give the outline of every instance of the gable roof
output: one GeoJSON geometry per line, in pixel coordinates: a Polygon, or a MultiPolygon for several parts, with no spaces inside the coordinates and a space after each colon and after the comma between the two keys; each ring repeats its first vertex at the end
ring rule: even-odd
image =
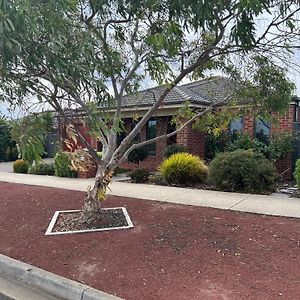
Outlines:
{"type": "MultiPolygon", "coordinates": [[[[189,83],[179,86],[174,87],[171,91],[166,97],[163,106],[174,105],[178,105],[182,104],[187,101],[195,105],[210,105],[211,103],[218,102],[226,97],[228,93],[233,86],[232,80],[222,77],[215,77],[208,79],[202,80],[195,82],[189,83]]],[[[152,88],[137,93],[124,96],[123,101],[123,107],[126,108],[135,107],[152,106],[159,97],[166,87],[163,86],[160,86],[152,88]]]]}

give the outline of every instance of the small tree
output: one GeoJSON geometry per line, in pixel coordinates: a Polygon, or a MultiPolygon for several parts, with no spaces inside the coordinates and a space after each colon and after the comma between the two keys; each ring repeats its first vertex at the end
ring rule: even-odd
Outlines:
{"type": "Polygon", "coordinates": [[[148,149],[145,147],[142,147],[135,149],[129,153],[128,157],[128,161],[131,162],[136,163],[139,167],[140,165],[140,163],[145,160],[148,156],[148,149]]]}
{"type": "Polygon", "coordinates": [[[0,161],[8,161],[15,160],[18,156],[18,152],[17,150],[15,141],[12,139],[11,134],[11,124],[4,118],[0,116],[0,161]]]}
{"type": "MultiPolygon", "coordinates": [[[[83,210],[83,221],[88,222],[98,218],[98,214],[114,169],[120,164],[128,159],[129,153],[138,148],[170,137],[208,112],[219,103],[214,103],[203,110],[194,113],[173,132],[150,140],[131,145],[133,139],[154,113],[162,106],[167,95],[187,76],[197,77],[202,76],[206,70],[219,69],[225,70],[225,63],[234,59],[233,55],[240,55],[245,59],[251,54],[259,53],[278,57],[279,53],[285,53],[280,57],[285,59],[294,42],[298,39],[299,28],[295,20],[300,8],[297,1],[286,1],[282,2],[258,0],[244,1],[193,1],[145,0],[142,5],[136,1],[57,0],[53,1],[17,0],[3,0],[0,5],[2,18],[0,35],[1,85],[4,98],[16,105],[26,105],[28,97],[35,97],[40,103],[46,103],[59,113],[65,124],[74,128],[76,136],[86,148],[98,167],[94,185],[87,193],[83,210]],[[162,92],[154,99],[154,103],[118,147],[116,137],[122,126],[121,117],[125,94],[130,94],[139,90],[144,80],[150,78],[163,86],[162,92]],[[80,132],[76,130],[75,119],[83,113],[90,130],[90,134],[99,139],[103,147],[101,159],[80,132]],[[260,19],[269,16],[269,21],[264,30],[258,30],[261,25],[260,19]]],[[[269,90],[260,89],[256,94],[256,83],[260,83],[263,75],[243,83],[251,92],[248,96],[255,96],[264,108],[278,99],[267,96],[269,90]]],[[[292,88],[287,83],[285,96],[280,100],[283,104],[289,102],[292,88]]],[[[230,99],[229,95],[223,101],[230,99]]]]}

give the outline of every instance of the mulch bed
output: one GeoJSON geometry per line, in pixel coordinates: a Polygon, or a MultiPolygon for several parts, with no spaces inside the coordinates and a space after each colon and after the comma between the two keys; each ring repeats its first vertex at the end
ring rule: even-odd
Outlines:
{"type": "Polygon", "coordinates": [[[126,219],[121,209],[115,209],[111,210],[102,210],[99,215],[99,219],[94,222],[88,224],[82,222],[82,211],[76,212],[61,212],[58,216],[57,220],[53,229],[52,232],[59,232],[74,231],[83,230],[100,229],[118,227],[128,226],[126,219]]]}
{"type": "Polygon", "coordinates": [[[300,291],[300,219],[265,216],[252,214],[142,200],[116,197],[110,197],[104,206],[109,207],[125,206],[135,226],[133,229],[55,236],[44,236],[45,232],[55,210],[81,209],[84,193],[75,191],[4,183],[0,183],[0,253],[94,287],[129,300],[154,300],[228,299],[299,299],[300,291]]]}

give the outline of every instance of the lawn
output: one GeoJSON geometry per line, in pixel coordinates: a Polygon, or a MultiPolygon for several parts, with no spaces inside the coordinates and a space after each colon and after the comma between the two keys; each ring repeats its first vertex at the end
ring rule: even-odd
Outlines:
{"type": "Polygon", "coordinates": [[[126,299],[146,300],[169,299],[272,299],[276,298],[287,299],[297,299],[300,294],[300,219],[265,216],[207,208],[180,205],[119,197],[110,197],[105,203],[105,207],[125,206],[135,225],[134,229],[56,236],[44,236],[45,232],[55,210],[79,209],[82,205],[84,193],[59,189],[4,183],[0,183],[1,198],[0,225],[0,253],[94,287],[126,299]]]}

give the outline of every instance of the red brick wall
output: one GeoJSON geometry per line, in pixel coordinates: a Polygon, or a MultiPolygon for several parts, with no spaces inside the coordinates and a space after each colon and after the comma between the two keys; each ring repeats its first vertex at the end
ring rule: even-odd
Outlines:
{"type": "Polygon", "coordinates": [[[201,132],[197,131],[192,128],[192,125],[188,125],[190,126],[187,126],[181,131],[177,134],[177,143],[186,147],[188,152],[192,154],[200,156],[203,160],[205,157],[205,134],[201,132]]]}
{"type": "Polygon", "coordinates": [[[244,124],[243,133],[247,134],[251,137],[253,137],[254,133],[254,125],[255,127],[254,117],[249,115],[245,115],[247,116],[244,116],[244,124]]]}
{"type": "MultiPolygon", "coordinates": [[[[271,135],[277,132],[286,132],[293,133],[293,126],[295,110],[295,106],[291,104],[285,113],[280,115],[277,113],[272,114],[279,122],[273,122],[271,128],[271,135]]],[[[292,156],[291,154],[276,163],[276,166],[279,174],[285,173],[282,176],[286,179],[293,179],[292,172],[292,156]]],[[[255,124],[254,117],[250,115],[244,116],[244,128],[243,132],[250,135],[252,137],[254,136],[255,124]]]]}
{"type": "MultiPolygon", "coordinates": [[[[177,134],[177,144],[185,146],[190,153],[197,155],[204,159],[205,157],[205,134],[195,130],[190,126],[188,126],[177,134]]],[[[140,167],[155,171],[163,159],[163,153],[168,144],[164,139],[156,143],[156,156],[149,156],[145,161],[141,162],[140,167]]],[[[283,131],[292,132],[293,128],[294,114],[295,105],[291,105],[285,115],[278,116],[279,123],[277,127],[276,124],[272,124],[271,133],[283,131]]],[[[281,173],[288,169],[290,170],[285,173],[285,178],[292,178],[292,159],[290,154],[288,157],[277,163],[278,172],[281,173]]],[[[248,134],[253,138],[255,124],[253,116],[248,115],[244,117],[244,128],[243,132],[248,134]]],[[[160,117],[156,119],[158,121],[157,126],[157,136],[166,133],[169,117],[160,117]]],[[[94,148],[97,148],[97,141],[94,139],[88,136],[88,129],[81,124],[80,131],[86,136],[88,140],[94,148]]],[[[121,167],[129,169],[135,169],[139,166],[135,164],[126,162],[121,165],[121,167]]],[[[131,119],[125,119],[125,127],[128,133],[130,131],[131,123],[131,119]]],[[[141,140],[146,140],[146,126],[140,131],[141,140]]],[[[62,131],[64,139],[66,137],[64,129],[62,131]]]]}

